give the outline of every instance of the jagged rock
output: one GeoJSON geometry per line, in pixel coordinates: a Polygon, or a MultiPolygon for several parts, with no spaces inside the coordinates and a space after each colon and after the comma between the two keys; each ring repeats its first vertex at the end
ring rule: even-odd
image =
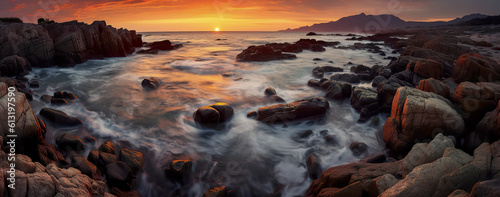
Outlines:
{"type": "Polygon", "coordinates": [[[412,146],[415,140],[431,139],[436,133],[443,133],[447,135],[453,135],[456,137],[461,137],[464,130],[464,121],[460,115],[456,112],[451,103],[446,99],[435,94],[421,91],[417,89],[404,87],[398,89],[393,101],[391,115],[385,123],[383,133],[383,138],[392,151],[399,153],[406,153],[412,146]]]}
{"type": "Polygon", "coordinates": [[[328,101],[324,98],[320,97],[315,97],[311,98],[299,100],[288,104],[280,104],[269,106],[263,107],[258,110],[258,115],[256,119],[262,122],[270,124],[281,123],[314,117],[319,116],[326,114],[327,110],[329,109],[329,105],[328,101]]]}
{"type": "Polygon", "coordinates": [[[0,74],[2,75],[11,77],[16,76],[27,71],[31,71],[31,64],[24,58],[16,55],[12,55],[1,59],[0,64],[0,74]]]}

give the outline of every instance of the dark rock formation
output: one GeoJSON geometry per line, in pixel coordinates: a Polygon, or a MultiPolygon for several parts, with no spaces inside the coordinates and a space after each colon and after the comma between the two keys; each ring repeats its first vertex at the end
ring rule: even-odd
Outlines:
{"type": "Polygon", "coordinates": [[[309,118],[326,114],[327,110],[329,109],[329,105],[328,101],[324,98],[320,97],[316,97],[312,98],[304,99],[287,104],[280,104],[259,108],[257,119],[265,123],[272,124],[281,123],[309,118]]]}

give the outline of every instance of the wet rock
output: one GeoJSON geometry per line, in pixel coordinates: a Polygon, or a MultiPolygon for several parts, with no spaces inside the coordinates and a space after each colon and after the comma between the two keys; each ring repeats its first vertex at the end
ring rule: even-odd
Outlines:
{"type": "Polygon", "coordinates": [[[237,55],[237,61],[267,61],[276,60],[291,59],[295,59],[297,55],[283,53],[280,51],[275,51],[272,47],[268,46],[250,46],[242,52],[241,53],[237,55]]]}
{"type": "Polygon", "coordinates": [[[361,142],[354,142],[349,145],[349,148],[352,152],[354,156],[359,156],[365,153],[366,153],[367,149],[368,148],[366,144],[361,142]]]}
{"type": "Polygon", "coordinates": [[[247,118],[256,118],[257,116],[257,112],[256,111],[252,111],[247,114],[247,118]]]}
{"type": "Polygon", "coordinates": [[[309,155],[306,161],[306,164],[308,172],[310,178],[315,179],[319,178],[319,176],[321,173],[321,166],[319,158],[312,154],[310,155],[309,155]]]}
{"type": "Polygon", "coordinates": [[[154,50],[173,50],[174,48],[174,47],[169,40],[162,40],[164,41],[159,41],[147,44],[146,46],[149,47],[154,50]]]}
{"type": "Polygon", "coordinates": [[[352,67],[351,66],[350,71],[355,73],[357,74],[364,73],[368,73],[370,72],[370,68],[366,66],[362,65],[357,65],[352,67]]]}
{"type": "Polygon", "coordinates": [[[379,112],[378,95],[378,94],[375,90],[367,88],[361,87],[354,87],[353,92],[351,99],[351,104],[357,111],[361,112],[359,121],[362,122],[366,122],[371,117],[379,112]]]}
{"type": "Polygon", "coordinates": [[[435,93],[446,98],[450,98],[450,90],[448,86],[438,80],[437,80],[433,78],[429,78],[421,81],[420,82],[417,88],[418,89],[426,92],[430,92],[435,93]]]}
{"type": "Polygon", "coordinates": [[[81,156],[71,157],[71,167],[73,167],[81,171],[81,173],[86,175],[93,179],[97,180],[101,177],[100,173],[95,165],[87,160],[87,159],[81,156]]]}
{"type": "Polygon", "coordinates": [[[269,97],[268,96],[268,100],[271,102],[276,103],[286,103],[286,101],[281,97],[277,95],[273,95],[269,97]]]}
{"type": "Polygon", "coordinates": [[[64,166],[68,165],[68,163],[65,159],[62,153],[58,151],[56,147],[53,145],[48,144],[45,142],[41,144],[38,144],[37,148],[37,152],[36,154],[37,160],[39,160],[41,164],[46,165],[50,165],[48,164],[54,163],[58,165],[64,166]]]}
{"type": "Polygon", "coordinates": [[[109,141],[106,141],[99,147],[99,151],[102,152],[106,153],[115,154],[115,151],[113,142],[112,142],[108,140],[109,141]]]}
{"type": "Polygon", "coordinates": [[[335,74],[330,77],[330,80],[340,81],[344,82],[353,83],[360,83],[360,80],[358,76],[354,74],[335,74]]]}
{"type": "Polygon", "coordinates": [[[376,178],[371,181],[368,187],[369,189],[369,196],[372,197],[376,197],[378,196],[386,190],[394,185],[399,181],[397,178],[390,174],[386,174],[382,176],[376,178]]]}
{"type": "Polygon", "coordinates": [[[87,160],[95,165],[98,165],[99,163],[99,151],[93,150],[95,151],[90,151],[87,157],[87,160]]]}
{"type": "Polygon", "coordinates": [[[310,32],[305,35],[307,36],[314,36],[319,35],[314,32],[310,32]]]}
{"type": "Polygon", "coordinates": [[[77,118],[72,117],[61,111],[49,108],[42,108],[40,112],[40,115],[46,119],[56,124],[58,124],[64,126],[79,126],[83,124],[82,121],[77,118]]]}
{"type": "Polygon", "coordinates": [[[80,138],[78,136],[71,134],[66,133],[62,135],[58,137],[57,136],[56,143],[61,150],[69,152],[71,150],[77,151],[78,152],[83,151],[84,147],[84,145],[80,138]]]}
{"type": "Polygon", "coordinates": [[[223,123],[230,120],[234,114],[233,108],[229,105],[230,104],[220,102],[212,105],[206,106],[204,106],[200,108],[193,114],[194,118],[195,121],[201,124],[206,125],[217,125],[221,123],[223,123]]]}
{"type": "Polygon", "coordinates": [[[140,50],[136,52],[139,54],[158,54],[159,52],[159,50],[157,49],[140,49],[140,50]]]}
{"type": "Polygon", "coordinates": [[[325,98],[319,97],[312,98],[304,99],[287,104],[280,104],[259,108],[258,113],[257,120],[270,124],[282,123],[292,121],[320,116],[325,114],[329,108],[329,103],[325,98]]]}
{"type": "Polygon", "coordinates": [[[476,82],[489,82],[496,81],[500,80],[500,65],[494,61],[483,58],[482,56],[476,53],[468,53],[462,55],[457,59],[455,67],[453,69],[452,76],[456,81],[458,83],[465,81],[476,82]]]}
{"type": "Polygon", "coordinates": [[[132,171],[130,167],[123,162],[119,161],[117,161],[106,165],[106,176],[108,183],[109,186],[120,188],[118,189],[130,190],[130,182],[132,174],[132,171]]]}
{"type": "Polygon", "coordinates": [[[226,197],[228,193],[228,192],[225,186],[222,186],[218,187],[214,187],[212,188],[208,191],[204,193],[203,197],[226,197]]]}
{"type": "Polygon", "coordinates": [[[382,76],[377,76],[373,79],[372,86],[373,87],[377,88],[378,87],[380,83],[384,82],[384,81],[388,79],[382,76]]]}
{"type": "Polygon", "coordinates": [[[324,90],[326,90],[326,94],[325,97],[328,98],[338,100],[342,100],[351,96],[352,86],[350,83],[332,80],[328,80],[321,83],[320,87],[324,90]]]}
{"type": "Polygon", "coordinates": [[[158,87],[160,86],[160,81],[159,79],[154,77],[149,77],[151,78],[145,78],[142,82],[141,84],[144,89],[154,90],[159,88],[158,87]]]}
{"type": "Polygon", "coordinates": [[[186,177],[190,174],[192,166],[193,165],[191,160],[190,159],[186,159],[182,160],[174,160],[170,162],[168,167],[166,168],[165,173],[166,176],[171,179],[179,182],[183,182],[186,177]]]}
{"type": "Polygon", "coordinates": [[[306,138],[310,137],[313,133],[313,131],[311,130],[307,130],[305,131],[304,131],[299,134],[299,138],[306,138]]]}
{"type": "Polygon", "coordinates": [[[266,88],[264,92],[266,96],[272,96],[277,94],[274,88],[270,87],[266,88]]]}
{"type": "Polygon", "coordinates": [[[461,116],[457,113],[450,102],[444,98],[435,94],[424,92],[417,89],[405,87],[400,87],[397,92],[392,105],[391,117],[389,117],[384,126],[383,133],[383,139],[394,153],[406,153],[411,147],[415,140],[431,139],[434,134],[443,133],[447,135],[453,135],[457,137],[461,137],[464,130],[464,121],[461,116]]]}
{"type": "Polygon", "coordinates": [[[320,86],[320,82],[318,80],[312,79],[308,81],[307,85],[310,87],[319,87],[320,86]]]}
{"type": "Polygon", "coordinates": [[[144,169],[144,156],[142,152],[126,149],[121,149],[119,155],[119,160],[123,162],[129,166],[132,170],[134,172],[136,172],[144,169]]]}
{"type": "Polygon", "coordinates": [[[40,84],[39,81],[32,81],[29,83],[29,87],[32,88],[39,88],[40,84]]]}
{"type": "Polygon", "coordinates": [[[59,92],[55,92],[52,98],[56,98],[68,100],[74,100],[78,99],[78,97],[72,93],[60,91],[59,92]]]}

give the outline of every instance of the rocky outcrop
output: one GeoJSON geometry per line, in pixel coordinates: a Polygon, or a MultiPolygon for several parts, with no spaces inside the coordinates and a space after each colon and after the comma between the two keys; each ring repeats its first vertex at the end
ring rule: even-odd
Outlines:
{"type": "Polygon", "coordinates": [[[461,110],[461,114],[466,122],[466,127],[470,129],[474,129],[477,124],[484,116],[488,112],[495,108],[497,103],[500,99],[500,85],[494,83],[480,82],[481,83],[462,82],[456,89],[452,99],[457,103],[458,103],[461,110]]]}
{"type": "Polygon", "coordinates": [[[476,53],[469,53],[461,55],[456,61],[456,64],[453,70],[452,76],[458,84],[459,83],[464,81],[477,82],[489,82],[496,81],[500,80],[500,65],[494,61],[487,59],[476,53]]]}
{"type": "Polygon", "coordinates": [[[1,23],[0,26],[0,38],[2,46],[0,50],[0,59],[10,56],[15,55],[26,58],[33,67],[46,67],[54,64],[54,57],[55,53],[54,48],[54,43],[45,29],[41,26],[33,24],[14,23],[8,24],[1,23]]]}
{"type": "Polygon", "coordinates": [[[296,58],[296,55],[283,53],[281,51],[277,51],[272,48],[273,47],[265,46],[250,46],[242,52],[241,53],[237,55],[237,61],[250,61],[248,62],[255,61],[259,62],[266,61],[277,60],[292,59],[296,58]]]}
{"type": "Polygon", "coordinates": [[[443,133],[447,135],[453,135],[460,138],[463,134],[464,128],[464,121],[454,108],[451,102],[444,98],[435,94],[424,92],[417,89],[405,87],[400,87],[394,98],[392,105],[391,117],[389,117],[384,126],[383,134],[383,138],[387,145],[393,151],[397,153],[406,153],[412,146],[416,140],[431,139],[436,133],[443,133]]]}
{"type": "Polygon", "coordinates": [[[24,73],[31,71],[31,64],[24,58],[16,55],[12,55],[4,58],[0,61],[0,75],[5,76],[11,77],[13,76],[17,76],[24,73]]]}
{"type": "Polygon", "coordinates": [[[269,106],[263,107],[258,110],[257,120],[268,124],[285,123],[287,122],[310,118],[318,116],[325,115],[329,109],[329,105],[328,101],[324,98],[320,97],[313,97],[315,98],[310,98],[298,100],[294,102],[287,104],[280,104],[269,106]]]}
{"type": "Polygon", "coordinates": [[[106,57],[123,57],[135,51],[135,47],[142,47],[142,41],[135,31],[129,31],[125,29],[116,29],[107,25],[105,21],[96,21],[90,25],[76,21],[61,23],[50,23],[42,25],[26,24],[4,24],[0,25],[0,40],[3,40],[2,46],[2,51],[0,54],[0,59],[8,56],[15,55],[26,58],[33,67],[46,67],[56,65],[63,67],[70,67],[76,64],[82,63],[90,59],[100,59],[106,57]]]}

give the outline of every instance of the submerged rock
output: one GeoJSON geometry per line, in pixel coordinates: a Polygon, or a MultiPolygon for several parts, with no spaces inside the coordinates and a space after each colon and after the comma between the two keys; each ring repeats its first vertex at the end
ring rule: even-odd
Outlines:
{"type": "Polygon", "coordinates": [[[257,121],[258,120],[265,123],[272,124],[281,123],[314,117],[315,116],[325,115],[329,108],[329,103],[325,98],[319,97],[315,97],[313,98],[303,99],[287,104],[279,104],[260,108],[258,111],[257,121]]]}
{"type": "Polygon", "coordinates": [[[61,111],[49,108],[42,108],[40,112],[40,115],[45,118],[45,119],[57,124],[65,126],[78,126],[83,124],[81,120],[77,118],[72,117],[61,111]]]}
{"type": "Polygon", "coordinates": [[[234,113],[233,109],[229,104],[220,102],[212,105],[206,106],[204,106],[198,109],[193,115],[195,121],[201,124],[206,125],[216,125],[229,121],[232,117],[234,113]]]}
{"type": "Polygon", "coordinates": [[[266,61],[277,60],[292,59],[296,58],[296,55],[283,53],[280,51],[275,51],[272,47],[268,46],[250,46],[242,52],[241,53],[237,55],[237,61],[266,61]]]}
{"type": "Polygon", "coordinates": [[[360,83],[360,81],[359,77],[355,74],[335,74],[330,77],[330,80],[334,80],[339,81],[351,83],[360,83]]]}
{"type": "Polygon", "coordinates": [[[149,77],[151,78],[145,78],[142,82],[141,84],[143,88],[151,90],[159,89],[158,88],[160,85],[160,80],[158,78],[154,77],[149,77]]]}

